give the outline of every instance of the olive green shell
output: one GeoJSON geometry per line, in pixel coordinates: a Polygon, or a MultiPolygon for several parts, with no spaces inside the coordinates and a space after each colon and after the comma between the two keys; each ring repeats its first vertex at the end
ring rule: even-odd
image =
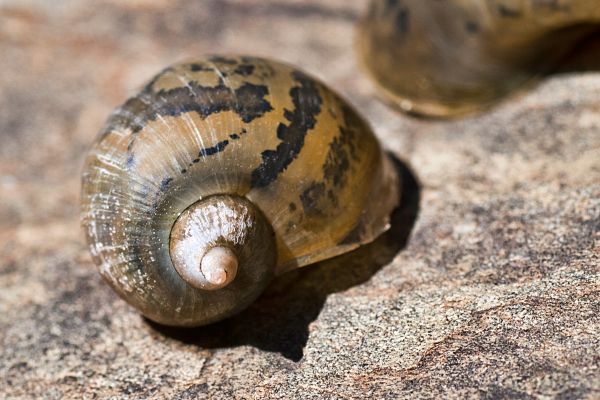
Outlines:
{"type": "Polygon", "coordinates": [[[442,1],[424,0],[371,0],[368,11],[359,26],[357,45],[360,60],[379,87],[386,100],[403,111],[430,116],[450,116],[472,112],[487,107],[551,69],[583,37],[598,27],[600,20],[600,6],[597,0],[446,0],[442,1]]]}
{"type": "Polygon", "coordinates": [[[273,275],[343,253],[371,241],[388,228],[389,216],[399,199],[397,174],[368,126],[349,105],[324,85],[299,70],[274,61],[248,57],[212,57],[166,68],[112,114],[86,159],[83,175],[82,200],[82,221],[93,258],[102,275],[121,296],[153,320],[170,325],[200,325],[220,318],[207,319],[202,310],[218,306],[219,297],[207,298],[206,292],[189,286],[174,269],[169,254],[169,236],[174,222],[185,209],[200,200],[213,195],[227,195],[245,197],[263,214],[274,232],[277,251],[273,275]]]}

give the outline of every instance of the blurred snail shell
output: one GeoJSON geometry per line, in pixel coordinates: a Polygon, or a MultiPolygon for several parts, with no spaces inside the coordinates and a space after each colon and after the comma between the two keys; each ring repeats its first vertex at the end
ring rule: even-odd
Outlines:
{"type": "Polygon", "coordinates": [[[371,0],[368,11],[359,26],[357,45],[360,60],[372,77],[389,103],[407,112],[429,116],[442,117],[470,113],[489,106],[551,69],[585,36],[598,27],[600,20],[600,7],[597,0],[456,0],[434,1],[412,0],[371,0]]]}
{"type": "Polygon", "coordinates": [[[87,156],[82,177],[82,222],[93,258],[100,272],[117,293],[148,318],[166,325],[198,326],[226,318],[251,304],[275,275],[344,253],[371,241],[388,228],[390,212],[399,203],[398,177],[390,159],[385,155],[369,127],[345,101],[321,83],[298,70],[278,62],[252,57],[213,57],[167,67],[113,113],[87,156]]]}

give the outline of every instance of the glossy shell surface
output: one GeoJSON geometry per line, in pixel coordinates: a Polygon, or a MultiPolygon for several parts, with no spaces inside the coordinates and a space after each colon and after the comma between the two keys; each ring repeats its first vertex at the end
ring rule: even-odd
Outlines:
{"type": "Polygon", "coordinates": [[[169,252],[170,232],[179,215],[195,202],[214,195],[240,196],[250,201],[264,216],[274,233],[277,252],[273,275],[343,253],[372,240],[387,229],[389,216],[399,197],[396,172],[368,126],[349,105],[317,80],[294,68],[274,61],[248,57],[212,57],[169,67],[152,79],[141,91],[113,113],[87,157],[83,173],[82,221],[94,260],[103,276],[119,294],[153,320],[172,325],[195,325],[206,323],[200,310],[213,306],[201,290],[189,286],[173,268],[169,252]]]}
{"type": "Polygon", "coordinates": [[[546,1],[540,0],[454,0],[434,1],[412,0],[371,0],[367,13],[359,25],[357,45],[360,60],[388,102],[404,111],[421,115],[442,117],[469,113],[489,106],[553,68],[578,41],[598,28],[600,21],[600,7],[597,0],[546,1]]]}

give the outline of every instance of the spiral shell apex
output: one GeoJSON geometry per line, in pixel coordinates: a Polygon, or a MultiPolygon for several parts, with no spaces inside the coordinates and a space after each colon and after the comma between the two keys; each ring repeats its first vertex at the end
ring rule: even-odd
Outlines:
{"type": "Polygon", "coordinates": [[[223,319],[248,306],[277,274],[341,254],[369,242],[388,228],[391,211],[399,203],[398,175],[366,123],[357,115],[356,111],[326,86],[295,68],[274,61],[249,57],[211,57],[166,68],[112,114],[86,158],[82,181],[82,222],[94,261],[101,274],[120,296],[150,319],[166,325],[197,326],[223,319]]]}

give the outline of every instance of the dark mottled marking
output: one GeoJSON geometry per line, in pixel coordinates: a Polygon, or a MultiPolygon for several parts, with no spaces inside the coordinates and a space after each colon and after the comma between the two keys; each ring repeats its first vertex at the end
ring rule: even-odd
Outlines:
{"type": "Polygon", "coordinates": [[[322,213],[319,206],[320,200],[325,192],[325,184],[321,182],[319,183],[313,183],[301,194],[300,198],[304,211],[308,215],[321,215],[322,213]]]}
{"type": "Polygon", "coordinates": [[[258,67],[256,71],[255,70],[254,75],[264,80],[268,80],[276,75],[276,71],[274,67],[269,63],[266,63],[262,62],[260,63],[256,63],[257,67],[258,67]]]}
{"type": "Polygon", "coordinates": [[[183,174],[187,173],[187,169],[182,169],[181,172],[183,174]]]}
{"type": "Polygon", "coordinates": [[[224,140],[211,147],[201,149],[199,153],[199,157],[204,157],[212,155],[220,152],[224,150],[229,143],[229,141],[228,140],[224,140]]]}
{"type": "Polygon", "coordinates": [[[289,205],[289,211],[292,212],[296,211],[297,207],[295,203],[293,202],[292,201],[289,205]]]}
{"type": "Polygon", "coordinates": [[[214,68],[208,67],[202,64],[198,63],[193,63],[189,65],[190,69],[192,72],[207,71],[214,71],[214,68]]]}
{"type": "Polygon", "coordinates": [[[402,10],[401,8],[396,16],[395,23],[395,24],[397,31],[403,34],[404,34],[408,33],[409,29],[409,13],[408,9],[404,8],[402,8],[402,10]]]}
{"type": "Polygon", "coordinates": [[[225,56],[213,56],[209,58],[210,61],[216,63],[220,63],[224,64],[233,65],[237,64],[238,62],[236,59],[224,57],[225,56]]]}
{"type": "MultiPolygon", "coordinates": [[[[192,164],[190,164],[190,168],[194,164],[198,163],[202,158],[213,155],[220,152],[224,150],[230,142],[227,140],[223,140],[225,141],[218,142],[215,146],[204,148],[199,151],[199,156],[192,160],[192,164]]],[[[240,138],[240,136],[236,134],[230,134],[230,138],[235,140],[240,138]]]]}
{"type": "Polygon", "coordinates": [[[503,17],[512,18],[516,18],[520,16],[521,14],[519,11],[511,9],[505,5],[503,4],[499,4],[497,8],[499,13],[503,17]]]}
{"type": "Polygon", "coordinates": [[[357,160],[357,152],[355,142],[356,132],[351,128],[340,127],[340,135],[336,136],[331,143],[323,168],[324,178],[327,182],[331,182],[336,187],[343,187],[346,183],[347,173],[350,168],[352,160],[357,160]]]}
{"type": "MultiPolygon", "coordinates": [[[[242,120],[247,123],[273,110],[271,105],[264,97],[269,94],[267,86],[245,83],[233,92],[220,80],[219,85],[212,87],[201,86],[196,82],[189,82],[187,86],[153,92],[153,86],[157,79],[156,76],[143,90],[138,96],[130,99],[109,120],[104,135],[119,126],[129,127],[134,134],[142,130],[148,122],[154,120],[159,116],[176,116],[189,112],[195,112],[204,118],[219,112],[232,110],[239,115],[242,120]]],[[[133,166],[132,148],[136,136],[132,137],[128,148],[127,163],[128,169],[133,166]]]]}
{"type": "Polygon", "coordinates": [[[472,21],[467,21],[465,24],[465,28],[467,32],[474,34],[479,32],[479,26],[476,22],[472,21]]]}
{"type": "Polygon", "coordinates": [[[358,143],[358,133],[357,129],[363,129],[363,122],[357,115],[352,108],[343,103],[342,109],[344,125],[339,128],[340,134],[334,138],[330,144],[326,160],[323,166],[324,180],[328,183],[340,188],[345,185],[347,174],[351,167],[352,163],[359,160],[358,143]]]}
{"type": "MultiPolygon", "coordinates": [[[[311,199],[310,204],[321,204],[324,208],[337,207],[338,203],[337,193],[340,188],[344,187],[347,183],[348,174],[351,170],[353,163],[359,160],[359,155],[357,146],[358,134],[357,129],[362,126],[362,122],[356,115],[354,111],[347,105],[342,106],[345,126],[339,126],[339,135],[335,136],[329,146],[329,150],[322,168],[323,174],[323,183],[312,182],[306,190],[301,195],[301,200],[304,197],[311,199]],[[321,184],[327,191],[315,191],[314,187],[320,187],[321,184]],[[327,199],[323,198],[326,194],[327,199]]],[[[314,213],[314,210],[304,209],[308,213],[314,213]]],[[[306,203],[302,201],[303,206],[306,203]]]]}
{"type": "Polygon", "coordinates": [[[254,65],[250,64],[242,64],[237,67],[234,71],[234,73],[240,75],[244,76],[248,76],[252,74],[255,68],[254,65]]]}
{"type": "Polygon", "coordinates": [[[160,186],[160,190],[163,191],[167,190],[168,187],[171,182],[172,182],[173,178],[169,177],[168,178],[164,178],[161,182],[160,186]]]}
{"type": "Polygon", "coordinates": [[[135,103],[137,119],[131,125],[134,133],[141,131],[148,121],[154,120],[159,116],[177,116],[189,112],[197,112],[203,119],[215,113],[226,111],[233,111],[239,115],[244,122],[248,123],[273,109],[271,105],[265,98],[269,93],[266,86],[249,83],[244,84],[234,91],[225,85],[222,80],[216,87],[204,87],[193,81],[184,87],[179,87],[168,90],[161,90],[157,93],[153,92],[151,86],[147,87],[139,96],[149,96],[148,104],[140,101],[136,98],[129,100],[135,103]]]}
{"type": "Polygon", "coordinates": [[[285,110],[284,116],[291,123],[287,125],[280,123],[277,129],[277,136],[282,142],[273,150],[266,150],[262,152],[262,163],[251,173],[251,187],[264,187],[276,180],[278,175],[284,171],[296,158],[304,145],[304,140],[309,130],[314,128],[316,121],[316,116],[320,113],[322,100],[316,83],[309,77],[299,72],[294,72],[293,77],[301,85],[291,88],[290,93],[294,106],[293,111],[285,110]]]}
{"type": "Polygon", "coordinates": [[[145,120],[139,116],[144,114],[148,110],[148,105],[140,99],[135,97],[129,99],[109,117],[105,128],[102,135],[105,136],[112,131],[121,128],[128,128],[134,131],[142,130],[145,120]]]}
{"type": "Polygon", "coordinates": [[[332,203],[334,203],[334,205],[337,205],[337,197],[334,192],[333,190],[329,189],[327,192],[327,196],[332,203]]]}

